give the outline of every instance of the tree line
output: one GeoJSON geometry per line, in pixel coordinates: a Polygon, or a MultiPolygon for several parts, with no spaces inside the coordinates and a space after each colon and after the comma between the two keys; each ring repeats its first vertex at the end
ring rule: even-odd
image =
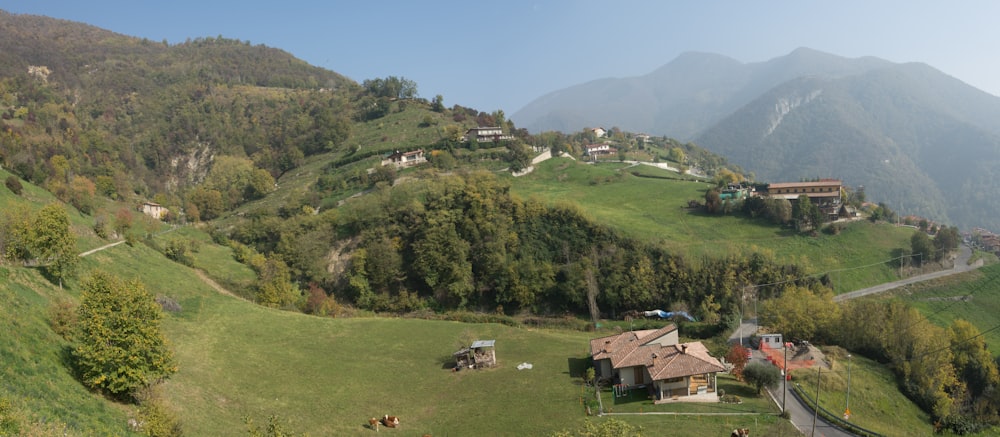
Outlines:
{"type": "MultiPolygon", "coordinates": [[[[686,310],[707,321],[722,322],[738,307],[741,300],[752,296],[771,297],[781,295],[784,286],[754,287],[758,284],[787,283],[818,290],[825,287],[821,280],[808,278],[799,266],[779,264],[769,255],[757,254],[690,260],[655,243],[629,238],[608,226],[592,222],[577,206],[566,204],[548,205],[512,195],[506,182],[487,172],[461,172],[391,187],[383,184],[367,195],[347,202],[344,206],[318,214],[298,213],[283,218],[265,213],[247,217],[230,228],[215,230],[220,240],[249,247],[267,259],[277,259],[289,266],[289,278],[304,289],[318,288],[341,303],[376,311],[454,310],[459,309],[513,314],[522,311],[544,314],[593,314],[603,317],[616,317],[625,311],[658,308],[686,310]]],[[[304,296],[300,296],[299,307],[304,307],[304,296]]]]}

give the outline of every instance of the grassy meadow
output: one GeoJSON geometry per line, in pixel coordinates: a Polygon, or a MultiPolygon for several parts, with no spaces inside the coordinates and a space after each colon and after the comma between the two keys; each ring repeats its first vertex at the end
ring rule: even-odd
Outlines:
{"type": "MultiPolygon", "coordinates": [[[[888,437],[906,437],[914,435],[931,435],[933,431],[929,415],[904,396],[896,387],[896,377],[889,369],[870,359],[854,354],[850,360],[850,422],[888,437]]],[[[821,374],[819,404],[828,411],[841,415],[848,406],[847,392],[848,382],[848,363],[847,352],[838,347],[823,348],[827,358],[832,364],[832,369],[824,368],[821,374]]],[[[793,379],[790,383],[799,385],[810,400],[815,399],[817,373],[815,369],[795,369],[790,371],[793,379]]],[[[785,402],[793,402],[790,398],[785,402]]]]}
{"type": "Polygon", "coordinates": [[[716,216],[686,208],[689,199],[704,202],[704,192],[710,185],[704,182],[679,180],[676,173],[648,166],[629,168],[629,164],[616,163],[586,164],[564,158],[553,158],[537,165],[535,171],[525,176],[511,179],[512,191],[525,198],[535,198],[547,203],[577,203],[594,220],[611,225],[632,236],[651,241],[657,241],[695,261],[702,256],[723,256],[734,253],[759,252],[772,255],[781,262],[800,264],[813,274],[829,273],[838,294],[898,279],[898,269],[886,262],[897,256],[899,248],[909,247],[913,229],[860,221],[850,223],[837,235],[820,234],[814,237],[803,235],[791,229],[777,227],[763,220],[732,216],[716,216]],[[640,167],[642,174],[655,177],[636,177],[629,173],[640,167]]]}
{"type": "MultiPolygon", "coordinates": [[[[544,435],[560,429],[576,429],[585,420],[580,377],[586,365],[588,339],[601,333],[515,328],[494,324],[471,324],[403,318],[328,319],[269,309],[217,292],[198,278],[193,270],[166,260],[147,246],[122,244],[82,258],[81,274],[100,268],[126,278],[139,277],[152,293],[176,300],[183,310],[166,315],[163,326],[181,367],[163,386],[167,401],[179,414],[187,435],[245,435],[244,417],[263,424],[273,414],[289,429],[314,435],[368,435],[367,418],[384,414],[401,416],[403,434],[461,435],[473,429],[493,435],[544,435]],[[497,339],[498,368],[452,372],[448,367],[460,338],[497,339]],[[517,363],[532,363],[532,370],[517,370],[517,363]]],[[[3,395],[31,401],[26,406],[69,422],[73,432],[127,433],[123,424],[131,407],[106,402],[82,388],[62,364],[58,352],[65,344],[48,328],[45,313],[49,301],[60,292],[31,269],[3,269],[6,280],[31,301],[3,308],[31,307],[31,321],[5,321],[29,326],[42,340],[5,344],[5,353],[21,344],[23,356],[49,349],[48,355],[33,358],[45,366],[35,370],[20,362],[8,366],[8,377],[25,389],[4,391],[3,395]],[[63,403],[64,392],[83,398],[77,403],[63,403]],[[42,380],[62,381],[56,387],[42,380]]],[[[616,416],[652,435],[667,433],[681,425],[692,436],[756,422],[763,429],[786,429],[788,424],[776,419],[766,401],[757,401],[747,416],[634,415],[616,416]]],[[[76,298],[77,281],[69,282],[65,291],[67,298],[76,298]]],[[[680,412],[712,412],[707,410],[690,411],[681,406],[680,412]]]]}

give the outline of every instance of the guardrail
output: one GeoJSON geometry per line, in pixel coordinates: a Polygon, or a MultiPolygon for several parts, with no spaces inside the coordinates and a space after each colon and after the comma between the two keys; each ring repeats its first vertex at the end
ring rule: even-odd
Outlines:
{"type": "Polygon", "coordinates": [[[818,408],[819,414],[827,421],[847,431],[852,432],[860,436],[867,437],[884,437],[883,435],[854,424],[843,419],[838,415],[818,405],[806,395],[801,385],[797,383],[792,383],[792,394],[806,405],[806,406],[814,411],[818,408]]]}

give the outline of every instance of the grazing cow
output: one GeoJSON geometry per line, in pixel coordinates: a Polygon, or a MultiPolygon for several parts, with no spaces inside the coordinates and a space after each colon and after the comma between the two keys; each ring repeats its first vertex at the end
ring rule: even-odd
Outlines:
{"type": "Polygon", "coordinates": [[[733,430],[730,437],[749,437],[750,433],[749,429],[748,428],[745,428],[741,429],[737,429],[733,430]]]}
{"type": "Polygon", "coordinates": [[[377,432],[379,431],[379,425],[380,421],[373,417],[369,419],[369,426],[377,432]]]}
{"type": "Polygon", "coordinates": [[[390,428],[394,428],[398,426],[399,425],[399,421],[398,417],[394,416],[384,415],[382,422],[383,425],[390,428]]]}

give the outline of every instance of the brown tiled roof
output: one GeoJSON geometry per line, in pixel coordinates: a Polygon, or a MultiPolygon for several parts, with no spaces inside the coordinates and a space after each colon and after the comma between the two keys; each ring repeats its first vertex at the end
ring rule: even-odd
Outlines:
{"type": "Polygon", "coordinates": [[[647,367],[653,380],[661,380],[671,378],[725,371],[724,366],[715,358],[710,356],[706,348],[699,341],[678,345],[663,347],[655,358],[651,358],[647,367]],[[685,351],[683,346],[687,346],[685,351]]]}
{"type": "Polygon", "coordinates": [[[645,366],[654,380],[658,380],[700,374],[725,371],[724,366],[715,358],[710,355],[704,345],[699,342],[694,342],[665,346],[651,342],[677,329],[671,324],[657,330],[630,331],[620,334],[591,340],[591,354],[594,360],[609,359],[613,368],[620,368],[638,366],[645,366]]]}
{"type": "Polygon", "coordinates": [[[821,187],[837,187],[842,186],[842,181],[838,180],[820,180],[822,181],[810,182],[790,182],[768,183],[768,189],[785,188],[821,187]]]}
{"type": "Polygon", "coordinates": [[[629,350],[633,349],[639,345],[638,340],[639,336],[653,332],[653,330],[646,330],[642,331],[631,331],[616,335],[594,339],[590,340],[591,346],[591,354],[594,360],[612,358],[612,355],[623,350],[629,350]]]}

